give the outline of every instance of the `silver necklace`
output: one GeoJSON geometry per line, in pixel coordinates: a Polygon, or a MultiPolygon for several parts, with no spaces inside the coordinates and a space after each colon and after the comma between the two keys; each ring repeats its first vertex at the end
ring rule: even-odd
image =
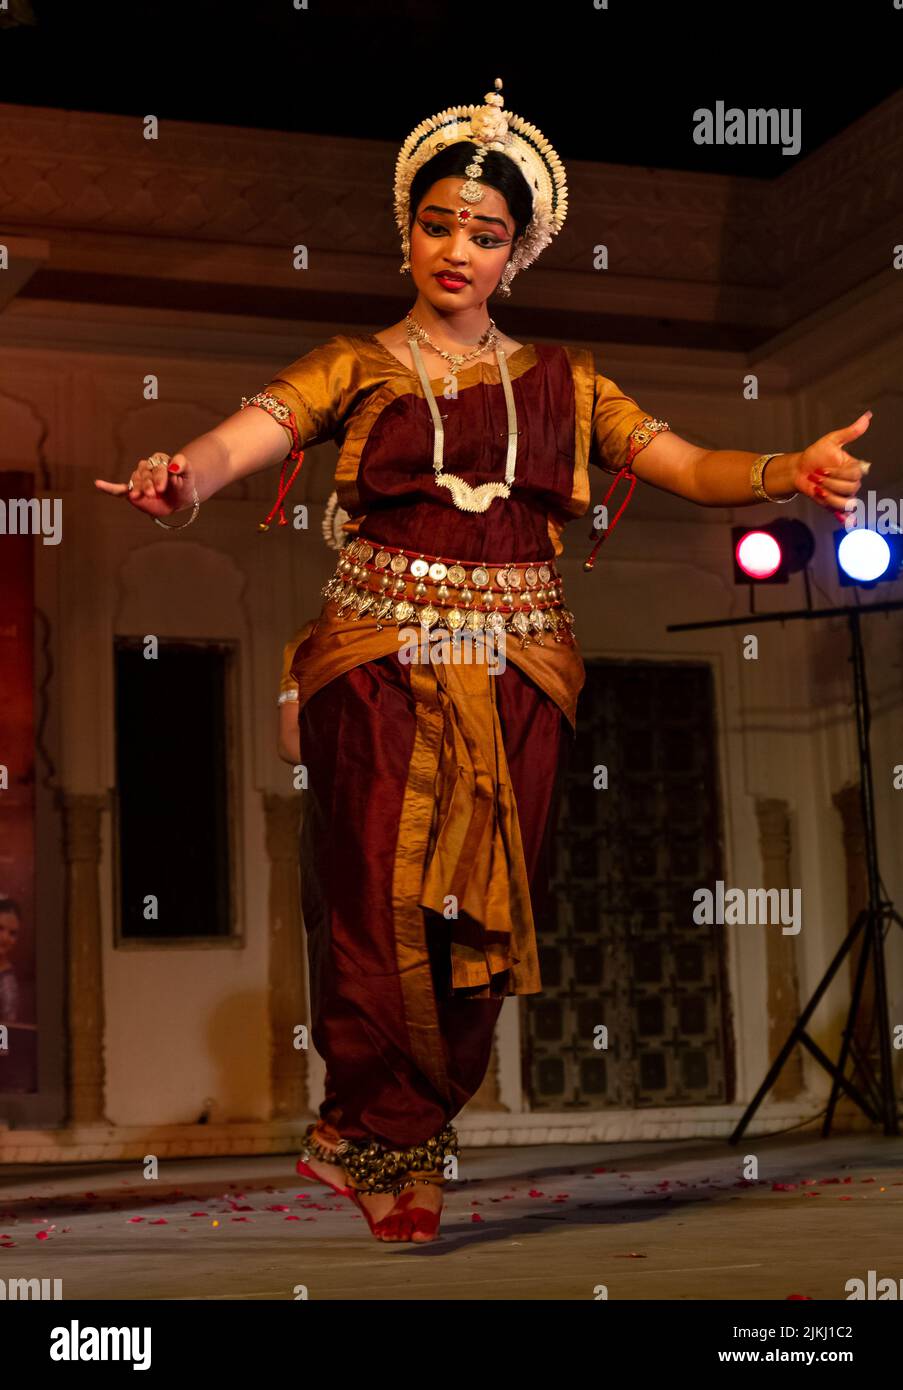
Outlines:
{"type": "Polygon", "coordinates": [[[506,403],[508,427],[508,441],[504,483],[486,483],[473,487],[457,475],[443,472],[444,427],[424,364],[417,338],[411,335],[408,343],[432,417],[434,426],[433,466],[436,484],[449,490],[454,504],[459,510],[471,512],[485,512],[496,497],[509,498],[515,475],[518,430],[515,405],[505,353],[499,346],[495,348],[506,403]]]}

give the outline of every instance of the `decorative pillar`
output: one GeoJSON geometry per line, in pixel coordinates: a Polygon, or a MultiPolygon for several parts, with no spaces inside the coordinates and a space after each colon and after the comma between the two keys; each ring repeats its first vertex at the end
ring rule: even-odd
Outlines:
{"type": "Polygon", "coordinates": [[[104,1112],[105,1090],[103,969],[99,873],[101,846],[101,817],[109,804],[106,796],[62,793],[60,799],[63,815],[63,833],[66,879],[67,1041],[67,1112],[70,1125],[107,1123],[104,1112]]]}
{"type": "MultiPolygon", "coordinates": [[[[776,1056],[786,1041],[800,1013],[800,1003],[795,943],[797,938],[775,927],[766,931],[768,1062],[776,1056]]],[[[775,799],[758,799],[756,805],[763,884],[764,888],[791,889],[790,862],[791,842],[789,809],[786,801],[775,799]]],[[[802,1091],[804,1083],[801,1048],[798,1044],[792,1051],[775,1082],[771,1094],[775,1100],[790,1100],[802,1091]]]]}
{"type": "Polygon", "coordinates": [[[295,1030],[300,1023],[309,1024],[306,1002],[306,964],[299,891],[299,835],[302,800],[300,796],[264,793],[266,847],[270,863],[269,921],[269,1011],[271,1034],[270,1074],[271,1080],[271,1118],[276,1119],[293,1119],[309,1114],[307,1095],[307,1054],[294,1046],[295,1030]]]}

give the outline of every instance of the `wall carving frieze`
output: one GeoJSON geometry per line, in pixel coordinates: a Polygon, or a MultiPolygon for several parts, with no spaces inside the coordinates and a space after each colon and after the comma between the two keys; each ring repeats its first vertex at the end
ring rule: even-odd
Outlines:
{"type": "MultiPolygon", "coordinates": [[[[0,219],[10,235],[47,237],[53,254],[20,294],[54,298],[70,276],[73,298],[92,299],[101,278],[121,276],[124,283],[200,280],[228,307],[228,294],[236,284],[297,291],[303,285],[290,260],[297,243],[309,248],[309,277],[302,283],[309,296],[369,293],[389,302],[404,295],[390,194],[396,147],[390,142],[162,121],[159,140],[146,141],[139,117],[0,105],[6,139],[0,157],[0,219]],[[206,259],[193,248],[213,243],[206,259]]],[[[606,313],[685,319],[688,300],[702,285],[725,292],[689,316],[756,329],[761,340],[887,269],[903,209],[903,92],[892,97],[773,181],[568,161],[571,194],[568,224],[543,258],[542,271],[517,282],[515,310],[564,304],[576,321],[606,313]],[[643,281],[659,287],[657,293],[640,292],[627,309],[617,292],[643,281]],[[607,247],[608,271],[593,268],[596,247],[607,247]],[[549,289],[564,274],[562,301],[549,289]],[[737,293],[752,295],[739,314],[737,293]]]]}

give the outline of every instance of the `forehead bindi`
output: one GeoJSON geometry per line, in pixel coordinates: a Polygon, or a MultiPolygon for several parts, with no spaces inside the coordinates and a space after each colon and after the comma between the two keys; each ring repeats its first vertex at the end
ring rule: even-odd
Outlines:
{"type": "Polygon", "coordinates": [[[478,203],[468,203],[461,198],[460,191],[466,181],[464,178],[450,178],[438,181],[428,192],[421,206],[420,216],[428,215],[447,221],[462,221],[477,228],[492,229],[511,233],[511,216],[504,196],[495,189],[483,184],[484,196],[478,203]],[[468,214],[462,218],[459,213],[468,214]]]}

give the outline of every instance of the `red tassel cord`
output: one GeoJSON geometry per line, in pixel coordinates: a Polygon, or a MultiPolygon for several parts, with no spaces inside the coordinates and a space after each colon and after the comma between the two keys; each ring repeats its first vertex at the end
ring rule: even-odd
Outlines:
{"type": "Polygon", "coordinates": [[[291,450],[282,463],[277,500],[264,521],[258,524],[259,531],[267,531],[276,512],[280,513],[278,524],[283,527],[288,524],[283,507],[284,501],[302,465],[304,454],[295,416],[285,405],[266,393],[261,393],[259,397],[249,398],[242,398],[242,407],[251,406],[265,410],[281,424],[287,425],[291,433],[292,445],[291,450]],[[298,460],[287,484],[285,478],[287,467],[292,460],[298,460]],[[271,407],[275,404],[281,408],[275,413],[271,407]]]}
{"type": "Polygon", "coordinates": [[[632,471],[632,454],[625,465],[618,471],[603,500],[603,505],[606,506],[609,498],[623,476],[630,481],[627,494],[609,525],[598,537],[583,567],[585,571],[591,571],[594,566],[596,553],[603,542],[610,537],[619,519],[631,498],[637,479],[636,475],[632,471]]]}
{"type": "Polygon", "coordinates": [[[287,483],[285,481],[285,476],[288,465],[296,455],[294,450],[287,456],[282,465],[277,500],[263,523],[259,523],[258,529],[262,531],[268,530],[271,522],[277,511],[280,512],[278,526],[284,526],[288,524],[284,511],[283,503],[301,467],[304,455],[303,451],[298,452],[295,467],[287,483]]]}

